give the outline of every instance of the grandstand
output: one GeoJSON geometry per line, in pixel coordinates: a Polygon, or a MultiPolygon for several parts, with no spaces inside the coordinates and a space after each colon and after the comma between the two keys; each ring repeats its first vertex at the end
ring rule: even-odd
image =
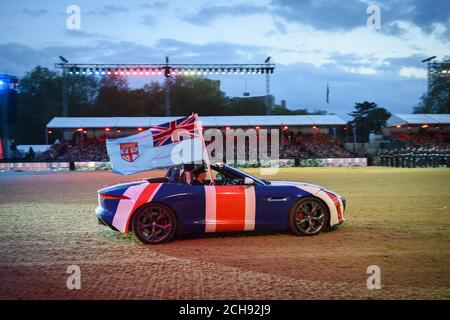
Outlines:
{"type": "Polygon", "coordinates": [[[450,114],[394,114],[386,121],[386,126],[383,130],[383,134],[388,137],[391,143],[385,145],[388,148],[402,148],[406,147],[423,148],[446,148],[450,147],[450,114]]]}
{"type": "MultiPolygon", "coordinates": [[[[350,133],[343,119],[335,115],[226,116],[212,116],[200,117],[204,129],[215,128],[223,132],[227,129],[278,129],[280,133],[279,150],[280,159],[292,161],[297,165],[301,165],[312,160],[321,162],[326,165],[355,165],[376,164],[401,166],[403,159],[414,165],[409,159],[430,157],[430,161],[423,163],[432,163],[436,157],[436,163],[447,164],[450,157],[446,155],[450,152],[450,114],[394,114],[387,120],[387,124],[382,130],[383,135],[370,135],[369,142],[357,143],[349,143],[350,133]],[[394,158],[398,160],[386,161],[394,158]]],[[[48,150],[43,152],[36,151],[35,161],[73,162],[110,161],[106,152],[105,139],[116,138],[133,134],[146,130],[150,127],[170,121],[179,117],[56,117],[49,122],[46,129],[48,150]]],[[[31,156],[17,156],[16,160],[22,159],[29,161],[31,156]]],[[[247,144],[244,148],[246,155],[250,154],[247,144]]]]}
{"type": "MultiPolygon", "coordinates": [[[[259,129],[280,129],[280,157],[284,159],[331,158],[350,158],[351,155],[340,141],[340,137],[346,134],[346,122],[337,115],[291,115],[289,116],[210,116],[200,117],[204,129],[214,128],[224,131],[228,129],[246,129],[250,128],[259,129]]],[[[58,117],[52,119],[47,126],[47,142],[56,143],[48,152],[43,153],[42,160],[66,161],[107,161],[105,138],[116,138],[140,132],[153,126],[168,122],[178,117],[113,117],[91,118],[74,117],[64,118],[58,117]]]]}
{"type": "Polygon", "coordinates": [[[386,127],[382,129],[386,140],[381,144],[377,154],[378,164],[384,166],[407,167],[432,167],[445,166],[450,167],[450,114],[394,114],[387,120],[386,127]]]}

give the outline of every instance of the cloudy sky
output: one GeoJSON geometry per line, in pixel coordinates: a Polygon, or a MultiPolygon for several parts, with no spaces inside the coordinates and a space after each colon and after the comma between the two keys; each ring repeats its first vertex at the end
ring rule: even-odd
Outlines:
{"type": "MultiPolygon", "coordinates": [[[[153,1],[139,0],[125,1],[103,0],[17,0],[0,2],[0,72],[21,75],[38,64],[51,67],[60,54],[71,62],[98,63],[163,63],[167,54],[173,63],[262,63],[268,55],[277,66],[271,78],[271,90],[278,104],[284,98],[289,108],[323,109],[343,116],[352,110],[355,102],[367,100],[373,101],[395,113],[410,113],[426,89],[426,69],[421,60],[435,54],[439,60],[450,53],[450,0],[394,0],[388,1],[356,0],[312,0],[204,1],[153,1]],[[81,29],[68,31],[66,23],[69,16],[66,9],[71,5],[78,5],[81,11],[81,29]],[[366,11],[370,5],[378,5],[381,15],[381,29],[367,28],[367,19],[372,15],[366,11]],[[330,86],[330,106],[325,103],[327,81],[330,86]]],[[[261,75],[235,76],[224,75],[219,78],[222,82],[222,88],[229,96],[241,96],[246,87],[253,95],[262,95],[265,91],[265,78],[261,75]]],[[[131,85],[138,86],[143,82],[133,80],[131,85]]]]}

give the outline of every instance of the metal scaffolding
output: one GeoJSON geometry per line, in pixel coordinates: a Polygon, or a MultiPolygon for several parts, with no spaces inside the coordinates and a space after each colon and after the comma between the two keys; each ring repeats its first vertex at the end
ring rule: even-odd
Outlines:
{"type": "Polygon", "coordinates": [[[274,73],[275,65],[270,63],[270,56],[264,63],[258,64],[170,64],[167,56],[166,63],[162,64],[94,64],[70,63],[61,56],[62,63],[54,63],[55,68],[61,69],[63,76],[63,116],[68,116],[67,81],[66,76],[81,75],[116,76],[163,76],[166,78],[165,83],[165,107],[167,116],[171,115],[170,96],[170,83],[169,78],[173,76],[196,76],[219,75],[249,75],[266,74],[266,97],[265,101],[267,114],[271,113],[273,100],[270,94],[270,74],[274,73]]]}

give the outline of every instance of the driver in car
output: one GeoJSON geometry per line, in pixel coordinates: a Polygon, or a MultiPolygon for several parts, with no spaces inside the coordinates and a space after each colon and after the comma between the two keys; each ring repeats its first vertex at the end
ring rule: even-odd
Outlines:
{"type": "Polygon", "coordinates": [[[204,185],[207,174],[205,173],[207,172],[205,167],[204,166],[200,166],[196,168],[191,172],[194,174],[194,178],[191,183],[191,185],[204,185]]]}

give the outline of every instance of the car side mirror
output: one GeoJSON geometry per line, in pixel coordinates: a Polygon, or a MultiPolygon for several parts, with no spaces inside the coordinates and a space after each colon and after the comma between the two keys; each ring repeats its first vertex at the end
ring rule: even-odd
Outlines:
{"type": "Polygon", "coordinates": [[[253,179],[249,178],[250,177],[245,177],[244,180],[244,185],[253,185],[254,183],[253,179]]]}

